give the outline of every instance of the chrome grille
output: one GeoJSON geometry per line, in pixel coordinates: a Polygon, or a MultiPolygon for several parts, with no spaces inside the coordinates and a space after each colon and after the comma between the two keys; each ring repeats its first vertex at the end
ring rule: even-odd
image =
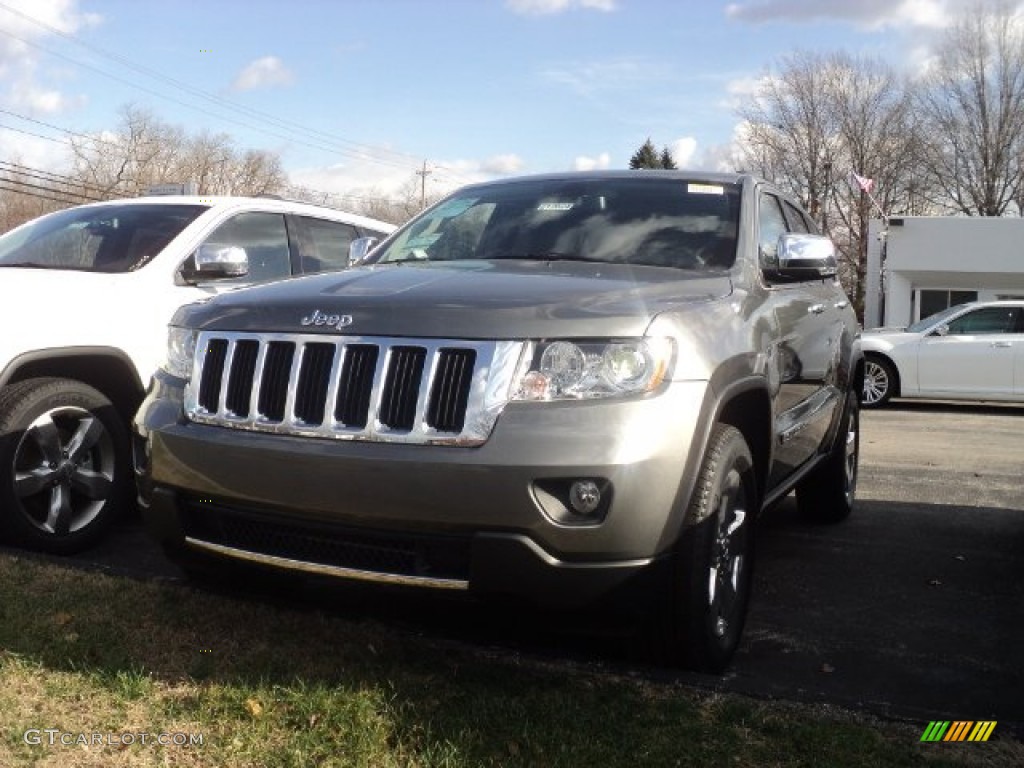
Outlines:
{"type": "Polygon", "coordinates": [[[217,332],[200,333],[192,378],[186,390],[186,413],[193,421],[241,429],[332,438],[399,442],[474,445],[484,442],[508,396],[508,390],[524,346],[522,342],[421,339],[217,332]]]}

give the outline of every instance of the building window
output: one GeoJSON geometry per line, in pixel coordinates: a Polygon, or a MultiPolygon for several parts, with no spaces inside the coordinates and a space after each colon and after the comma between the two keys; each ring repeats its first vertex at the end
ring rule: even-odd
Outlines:
{"type": "Polygon", "coordinates": [[[977,291],[961,290],[944,290],[922,289],[915,292],[915,304],[914,321],[926,318],[949,307],[977,300],[978,296],[977,291]]]}

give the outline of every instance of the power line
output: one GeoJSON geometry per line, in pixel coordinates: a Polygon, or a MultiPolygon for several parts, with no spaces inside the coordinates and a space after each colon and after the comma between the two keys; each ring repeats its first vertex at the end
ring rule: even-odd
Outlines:
{"type": "Polygon", "coordinates": [[[20,174],[52,183],[77,186],[101,194],[106,194],[107,190],[94,184],[65,175],[6,161],[0,160],[0,166],[5,166],[9,168],[0,168],[0,172],[5,171],[20,174]]]}
{"type": "MultiPolygon", "coordinates": [[[[112,199],[109,190],[64,174],[59,174],[30,166],[0,160],[0,172],[19,173],[37,180],[56,184],[82,187],[104,196],[99,198],[67,190],[58,190],[21,181],[15,178],[5,178],[0,175],[0,183],[18,184],[67,196],[81,197],[79,201],[60,201],[78,204],[84,201],[98,201],[112,199]],[[14,170],[6,170],[1,166],[8,166],[14,170]]],[[[325,202],[329,199],[368,203],[395,203],[394,199],[383,197],[375,197],[325,191],[302,186],[289,184],[287,188],[295,194],[304,194],[319,198],[325,202]]],[[[10,129],[40,138],[49,138],[30,132],[10,129]]],[[[17,192],[24,190],[4,188],[8,191],[17,192]]],[[[0,125],[4,130],[9,127],[0,125]]],[[[134,179],[125,179],[130,183],[134,179]]],[[[30,194],[26,189],[24,194],[30,194]]]]}
{"type": "Polygon", "coordinates": [[[51,194],[42,194],[28,190],[3,186],[7,180],[0,178],[0,191],[7,191],[22,195],[25,195],[69,206],[75,206],[83,204],[81,200],[71,200],[61,197],[55,197],[51,194]]]}
{"type": "MultiPolygon", "coordinates": [[[[415,168],[409,161],[413,159],[412,155],[345,139],[244,106],[181,82],[136,63],[125,57],[107,51],[0,2],[0,7],[54,34],[64,38],[103,57],[151,78],[167,83],[178,89],[221,107],[250,116],[288,130],[290,134],[284,135],[220,114],[214,114],[220,119],[285,140],[295,142],[315,149],[338,152],[363,161],[405,169],[415,168]],[[296,139],[296,131],[312,138],[313,142],[296,139]],[[394,156],[393,160],[373,156],[381,152],[394,156]],[[347,149],[325,143],[349,145],[355,149],[347,149]]],[[[130,81],[20,37],[5,30],[0,30],[4,34],[23,43],[64,60],[176,104],[208,114],[208,109],[196,106],[130,81]]]]}
{"type": "Polygon", "coordinates": [[[14,178],[6,177],[8,178],[0,178],[4,183],[17,185],[23,187],[40,190],[48,193],[57,194],[67,197],[79,198],[79,202],[83,201],[94,202],[102,202],[105,198],[98,198],[75,192],[68,190],[59,190],[49,186],[40,185],[14,178]]]}
{"type": "Polygon", "coordinates": [[[187,109],[196,111],[208,116],[211,114],[221,120],[283,140],[292,142],[322,151],[336,152],[369,161],[404,169],[410,168],[407,164],[369,158],[365,154],[330,146],[324,143],[304,140],[295,136],[281,133],[221,114],[213,113],[208,109],[159,92],[63,54],[50,50],[43,46],[18,36],[8,31],[0,29],[0,33],[11,38],[56,57],[157,97],[174,103],[187,109]]]}

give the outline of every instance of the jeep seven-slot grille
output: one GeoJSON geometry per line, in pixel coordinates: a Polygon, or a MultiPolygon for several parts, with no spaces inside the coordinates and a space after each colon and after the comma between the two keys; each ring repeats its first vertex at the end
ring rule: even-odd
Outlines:
{"type": "Polygon", "coordinates": [[[509,342],[479,342],[451,340],[347,337],[341,338],[307,335],[204,332],[200,335],[194,376],[186,397],[186,413],[195,421],[242,429],[327,437],[407,442],[477,444],[487,434],[464,434],[475,412],[485,410],[487,375],[501,346],[505,363],[519,346],[509,342]]]}

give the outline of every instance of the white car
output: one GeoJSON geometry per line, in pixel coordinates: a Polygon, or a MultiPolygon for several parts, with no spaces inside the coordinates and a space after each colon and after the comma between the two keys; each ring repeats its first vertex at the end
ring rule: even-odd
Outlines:
{"type": "Polygon", "coordinates": [[[67,209],[35,219],[0,237],[0,534],[5,540],[56,553],[70,553],[94,543],[118,512],[130,506],[133,494],[128,426],[165,351],[166,324],[178,306],[240,287],[309,273],[341,269],[394,229],[393,225],[329,208],[270,198],[166,196],[113,201],[67,209]]]}
{"type": "Polygon", "coordinates": [[[1024,402],[1024,301],[976,302],[954,306],[926,318],[904,329],[879,329],[864,331],[861,344],[865,354],[865,372],[862,404],[867,407],[883,405],[893,397],[1024,402]]]}

